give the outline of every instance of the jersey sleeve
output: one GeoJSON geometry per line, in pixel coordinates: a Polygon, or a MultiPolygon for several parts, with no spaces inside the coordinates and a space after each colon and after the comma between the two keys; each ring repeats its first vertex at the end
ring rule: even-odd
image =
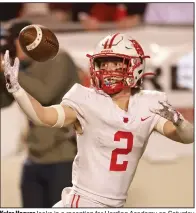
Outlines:
{"type": "Polygon", "coordinates": [[[69,106],[70,107],[76,112],[77,118],[79,121],[83,129],[85,127],[87,120],[86,122],[86,118],[85,107],[86,107],[85,100],[87,99],[88,95],[88,93],[87,88],[86,88],[81,85],[77,83],[73,85],[73,86],[64,96],[61,103],[60,104],[65,106],[69,106]]]}

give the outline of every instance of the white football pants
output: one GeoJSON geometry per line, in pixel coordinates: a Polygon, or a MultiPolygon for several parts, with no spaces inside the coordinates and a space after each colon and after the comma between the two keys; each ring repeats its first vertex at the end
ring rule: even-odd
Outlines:
{"type": "Polygon", "coordinates": [[[88,208],[92,207],[97,208],[105,208],[109,207],[102,204],[95,202],[92,201],[87,198],[80,195],[75,194],[71,193],[71,187],[66,187],[68,188],[64,188],[62,192],[62,200],[56,203],[53,207],[54,208],[66,208],[64,207],[71,208],[77,208],[84,207],[88,208]]]}

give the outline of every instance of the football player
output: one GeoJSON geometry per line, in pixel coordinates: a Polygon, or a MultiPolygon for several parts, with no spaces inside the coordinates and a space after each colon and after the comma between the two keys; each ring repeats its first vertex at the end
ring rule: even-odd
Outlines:
{"type": "Polygon", "coordinates": [[[126,201],[128,190],[133,179],[140,159],[144,151],[150,136],[153,131],[157,131],[161,134],[177,142],[188,144],[193,142],[193,125],[183,118],[184,117],[169,104],[165,93],[156,91],[141,90],[142,80],[144,76],[152,73],[144,73],[145,61],[150,57],[145,55],[143,50],[139,43],[128,35],[118,33],[113,35],[108,36],[99,42],[93,55],[88,55],[90,62],[90,71],[92,87],[88,88],[84,87],[79,84],[75,84],[65,96],[60,104],[48,107],[44,107],[20,86],[17,79],[19,67],[19,60],[16,58],[13,66],[10,65],[9,52],[7,51],[4,56],[5,75],[8,91],[13,94],[15,99],[26,114],[35,124],[49,127],[60,128],[74,123],[77,135],[77,142],[78,152],[73,164],[73,186],[70,188],[65,188],[62,193],[62,200],[57,203],[54,207],[123,207],[126,201]]]}

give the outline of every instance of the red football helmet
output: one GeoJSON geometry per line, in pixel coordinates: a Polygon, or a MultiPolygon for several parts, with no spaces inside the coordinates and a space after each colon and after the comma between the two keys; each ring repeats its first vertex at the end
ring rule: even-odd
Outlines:
{"type": "Polygon", "coordinates": [[[92,86],[99,90],[103,90],[106,93],[111,95],[119,92],[123,89],[129,87],[137,87],[137,82],[145,76],[143,75],[155,75],[152,73],[144,73],[145,63],[145,59],[150,57],[144,55],[144,51],[138,42],[129,36],[125,34],[115,33],[117,34],[107,36],[99,42],[94,51],[93,55],[86,54],[90,59],[90,71],[92,86]],[[111,58],[112,59],[121,60],[123,69],[123,71],[113,71],[115,70],[108,71],[100,69],[100,64],[101,60],[106,60],[106,58],[109,62],[111,58]],[[126,64],[126,66],[123,65],[126,64]]]}

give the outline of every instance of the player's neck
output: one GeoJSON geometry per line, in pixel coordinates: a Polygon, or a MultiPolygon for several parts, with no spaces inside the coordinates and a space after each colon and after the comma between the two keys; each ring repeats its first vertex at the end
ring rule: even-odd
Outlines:
{"type": "Polygon", "coordinates": [[[114,103],[116,103],[120,109],[121,108],[123,110],[127,111],[128,109],[129,101],[131,94],[130,88],[126,89],[125,89],[120,92],[116,94],[111,97],[114,103]]]}

